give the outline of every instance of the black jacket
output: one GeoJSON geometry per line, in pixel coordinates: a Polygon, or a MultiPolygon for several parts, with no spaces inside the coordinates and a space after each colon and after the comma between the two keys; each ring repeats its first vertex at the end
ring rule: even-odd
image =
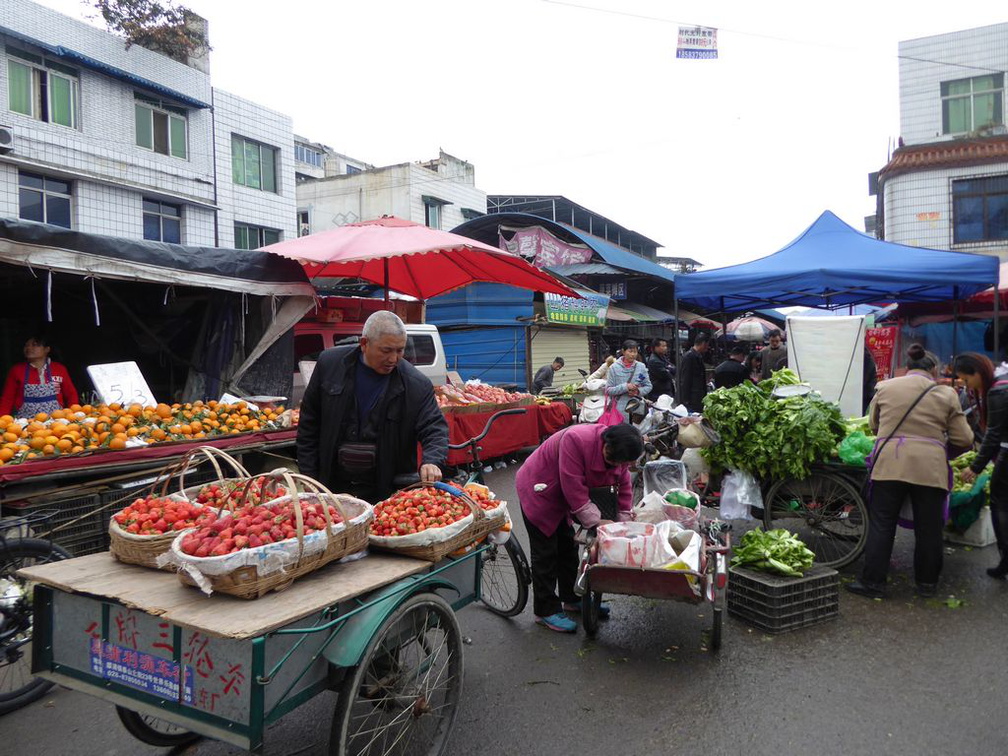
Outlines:
{"type": "Polygon", "coordinates": [[[537,395],[546,387],[551,387],[554,379],[554,371],[551,363],[542,367],[537,371],[533,379],[531,394],[537,395]]]}
{"type": "Polygon", "coordinates": [[[699,352],[691,348],[686,353],[680,362],[679,391],[678,401],[683,404],[692,412],[702,412],[703,406],[703,400],[707,392],[706,370],[703,357],[699,352]]]}
{"type": "Polygon", "coordinates": [[[987,429],[977,455],[970,467],[975,473],[980,474],[988,464],[999,455],[1001,442],[1008,440],[1008,385],[998,385],[999,381],[988,392],[986,400],[987,404],[987,429]]]}
{"type": "MultiPolygon", "coordinates": [[[[436,401],[431,381],[406,361],[401,360],[391,375],[384,397],[377,405],[385,414],[378,424],[379,436],[377,444],[377,494],[382,499],[394,492],[392,481],[396,475],[416,472],[421,464],[446,465],[449,439],[447,423],[436,401]],[[417,443],[423,447],[422,462],[417,463],[417,443]]],[[[354,409],[354,375],[361,352],[357,345],[327,349],[321,354],[306,390],[301,407],[296,444],[298,465],[302,473],[331,486],[336,478],[334,468],[337,444],[346,413],[354,409]]]]}
{"type": "Polygon", "coordinates": [[[648,358],[646,364],[652,386],[652,391],[648,398],[655,400],[663,394],[674,396],[674,367],[668,359],[657,354],[653,353],[648,358]]]}
{"type": "Polygon", "coordinates": [[[715,388],[731,388],[742,384],[749,376],[749,370],[745,367],[744,363],[731,359],[727,359],[715,368],[713,379],[715,388]]]}

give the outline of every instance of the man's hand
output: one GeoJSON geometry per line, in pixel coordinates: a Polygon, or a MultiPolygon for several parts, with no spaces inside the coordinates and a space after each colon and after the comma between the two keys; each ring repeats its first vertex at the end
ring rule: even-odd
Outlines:
{"type": "Polygon", "coordinates": [[[429,464],[423,464],[419,470],[421,482],[428,483],[437,482],[442,479],[442,474],[440,469],[437,465],[429,464]]]}
{"type": "Polygon", "coordinates": [[[966,468],[960,473],[960,477],[963,482],[967,483],[971,483],[975,481],[977,475],[971,468],[966,468]]]}

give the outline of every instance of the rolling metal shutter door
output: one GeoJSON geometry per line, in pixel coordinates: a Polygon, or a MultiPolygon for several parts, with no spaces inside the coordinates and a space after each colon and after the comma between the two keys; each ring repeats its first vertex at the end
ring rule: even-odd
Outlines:
{"type": "Polygon", "coordinates": [[[551,363],[555,357],[560,356],[565,360],[565,367],[555,374],[553,384],[558,389],[569,383],[580,382],[584,379],[578,371],[579,368],[591,373],[587,330],[583,328],[551,327],[538,328],[534,326],[529,329],[531,340],[531,377],[540,367],[551,363]]]}

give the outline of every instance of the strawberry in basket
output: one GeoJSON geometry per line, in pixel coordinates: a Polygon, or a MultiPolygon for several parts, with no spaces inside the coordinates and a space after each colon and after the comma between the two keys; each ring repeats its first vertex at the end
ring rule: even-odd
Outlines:
{"type": "Polygon", "coordinates": [[[397,493],[374,507],[374,519],[371,525],[370,534],[378,536],[394,536],[411,534],[434,528],[444,527],[464,518],[470,514],[470,509],[465,501],[443,490],[431,487],[408,489],[397,493]]]}
{"type": "Polygon", "coordinates": [[[136,535],[161,535],[173,531],[178,531],[212,522],[217,518],[217,512],[208,507],[203,507],[182,499],[150,495],[145,498],[138,498],[124,509],[112,517],[117,525],[128,533],[136,535]]]}
{"type": "MultiPolygon", "coordinates": [[[[200,503],[220,508],[225,506],[230,502],[238,503],[241,499],[248,481],[226,481],[211,483],[202,487],[197,495],[196,500],[200,503]]],[[[287,489],[282,486],[269,486],[263,489],[267,480],[263,475],[253,479],[248,491],[248,501],[255,504],[264,503],[287,495],[287,489]]]]}

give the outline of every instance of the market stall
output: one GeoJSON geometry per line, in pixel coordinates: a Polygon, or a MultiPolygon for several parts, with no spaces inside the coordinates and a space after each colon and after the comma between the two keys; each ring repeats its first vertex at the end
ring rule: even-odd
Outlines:
{"type": "MultiPolygon", "coordinates": [[[[572,423],[572,411],[562,402],[553,402],[549,404],[533,404],[523,407],[525,414],[501,417],[494,426],[493,432],[480,442],[482,459],[490,460],[512,454],[526,448],[537,446],[544,438],[572,423]]],[[[479,434],[489,419],[501,406],[478,412],[459,413],[450,411],[445,413],[449,428],[449,442],[457,445],[479,434]]],[[[469,450],[450,450],[447,464],[455,466],[469,462],[469,450]]]]}

